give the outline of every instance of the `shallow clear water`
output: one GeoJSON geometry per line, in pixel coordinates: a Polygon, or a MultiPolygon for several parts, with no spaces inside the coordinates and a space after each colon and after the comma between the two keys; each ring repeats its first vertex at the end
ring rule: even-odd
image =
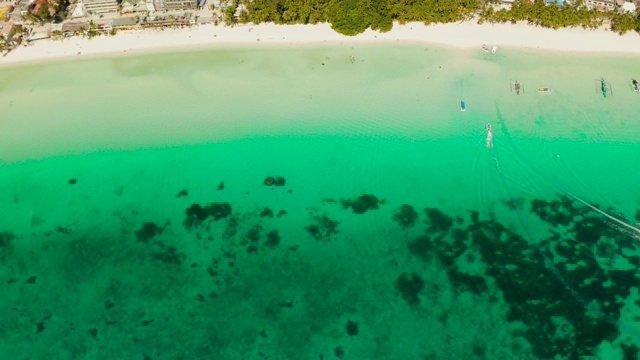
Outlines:
{"type": "Polygon", "coordinates": [[[2,308],[10,310],[0,327],[0,343],[11,358],[104,358],[272,359],[333,358],[387,359],[445,358],[529,359],[538,358],[634,358],[640,336],[638,287],[640,200],[639,96],[628,87],[634,68],[629,58],[502,50],[495,55],[420,45],[334,47],[236,48],[60,62],[1,69],[5,78],[0,98],[5,110],[0,122],[0,233],[0,284],[2,308]],[[605,99],[595,91],[600,76],[610,81],[614,94],[605,99]],[[485,147],[486,123],[492,124],[493,148],[485,147]],[[524,86],[525,94],[511,93],[509,84],[518,79],[524,86]],[[552,88],[551,94],[538,94],[539,86],[552,88]],[[459,112],[459,100],[466,101],[467,112],[459,112]]]}

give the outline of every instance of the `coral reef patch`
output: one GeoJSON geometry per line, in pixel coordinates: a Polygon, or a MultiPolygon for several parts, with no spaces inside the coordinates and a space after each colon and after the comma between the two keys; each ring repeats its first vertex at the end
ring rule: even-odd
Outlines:
{"type": "Polygon", "coordinates": [[[384,203],[375,196],[371,194],[364,194],[354,199],[343,199],[340,201],[344,209],[350,209],[356,214],[363,214],[370,210],[374,210],[378,209],[380,204],[384,203]]]}
{"type": "Polygon", "coordinates": [[[405,204],[403,204],[396,210],[393,216],[393,220],[399,225],[404,228],[407,228],[413,226],[418,218],[418,214],[412,206],[405,204]]]}
{"type": "Polygon", "coordinates": [[[232,213],[231,204],[224,202],[222,203],[213,203],[204,207],[198,204],[191,205],[186,211],[186,215],[187,217],[184,222],[184,226],[187,228],[201,226],[203,222],[209,219],[216,221],[228,217],[232,213]]]}

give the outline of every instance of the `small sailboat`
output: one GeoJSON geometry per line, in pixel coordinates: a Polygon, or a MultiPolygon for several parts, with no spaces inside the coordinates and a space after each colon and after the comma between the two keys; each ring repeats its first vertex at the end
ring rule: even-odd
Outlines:
{"type": "Polygon", "coordinates": [[[636,93],[640,93],[640,85],[636,79],[630,79],[632,80],[632,84],[633,88],[636,93]]]}
{"type": "Polygon", "coordinates": [[[466,107],[465,102],[461,100],[460,103],[460,110],[461,112],[465,112],[466,111],[466,107]]]}

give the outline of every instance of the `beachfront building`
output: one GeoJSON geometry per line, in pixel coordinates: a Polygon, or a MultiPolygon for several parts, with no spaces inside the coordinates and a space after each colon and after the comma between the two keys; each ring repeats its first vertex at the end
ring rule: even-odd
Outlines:
{"type": "Polygon", "coordinates": [[[34,1],[32,0],[21,0],[21,1],[17,3],[15,7],[13,12],[11,14],[11,19],[15,22],[17,22],[22,21],[22,17],[28,14],[33,7],[34,1]]]}
{"type": "Polygon", "coordinates": [[[636,4],[632,2],[625,2],[622,6],[623,11],[626,12],[635,12],[637,7],[636,8],[636,4]]]}
{"type": "Polygon", "coordinates": [[[71,13],[71,18],[75,18],[84,17],[88,14],[87,13],[86,9],[82,0],[78,0],[75,5],[72,12],[71,13]]]}
{"type": "Polygon", "coordinates": [[[142,28],[138,23],[139,17],[119,17],[111,20],[111,25],[113,29],[122,30],[136,30],[142,28]]]}
{"type": "Polygon", "coordinates": [[[80,22],[75,23],[73,22],[64,22],[62,26],[61,31],[65,36],[69,36],[73,35],[78,32],[83,32],[89,29],[89,23],[87,22],[80,23],[80,22]]]}
{"type": "Polygon", "coordinates": [[[140,27],[145,28],[179,27],[195,25],[196,21],[196,16],[190,12],[186,12],[182,14],[156,15],[158,16],[149,17],[147,21],[140,23],[140,27]]]}
{"type": "Polygon", "coordinates": [[[154,0],[154,5],[156,10],[160,11],[161,10],[186,10],[195,9],[197,5],[197,0],[154,0]]]}
{"type": "Polygon", "coordinates": [[[118,12],[118,5],[117,0],[83,0],[84,6],[86,10],[89,14],[96,14],[112,12],[118,12]]]}
{"type": "Polygon", "coordinates": [[[516,1],[514,0],[497,0],[494,2],[488,2],[489,6],[493,7],[495,11],[502,9],[510,9],[514,3],[516,1]]]}
{"type": "Polygon", "coordinates": [[[616,7],[616,0],[587,0],[586,3],[587,6],[601,11],[607,11],[614,10],[616,7]]]}
{"type": "Polygon", "coordinates": [[[148,11],[147,6],[147,0],[122,0],[121,5],[120,3],[121,9],[121,13],[142,12],[148,11]]]}
{"type": "Polygon", "coordinates": [[[47,6],[49,14],[50,15],[54,15],[55,11],[49,3],[48,0],[35,0],[35,4],[32,9],[31,12],[32,14],[37,15],[40,13],[40,9],[43,5],[47,6]]]}
{"type": "Polygon", "coordinates": [[[16,27],[14,22],[10,20],[8,20],[2,25],[2,29],[0,31],[0,35],[4,40],[8,42],[11,41],[11,37],[14,33],[16,27]]]}
{"type": "Polygon", "coordinates": [[[12,13],[14,9],[14,5],[9,5],[5,7],[2,6],[4,5],[0,5],[0,20],[4,20],[8,18],[11,13],[12,13]]]}

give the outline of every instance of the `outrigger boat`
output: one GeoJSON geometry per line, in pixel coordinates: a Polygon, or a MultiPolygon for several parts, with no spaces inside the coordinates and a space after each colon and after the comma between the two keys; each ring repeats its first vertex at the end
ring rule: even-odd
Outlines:
{"type": "Polygon", "coordinates": [[[511,82],[510,85],[510,91],[512,92],[516,92],[517,96],[518,95],[521,93],[525,94],[525,89],[523,84],[522,84],[517,80],[514,81],[516,82],[511,82]]]}
{"type": "Polygon", "coordinates": [[[607,97],[608,89],[605,81],[603,77],[602,77],[600,81],[600,90],[603,95],[605,98],[607,97]]]}
{"type": "Polygon", "coordinates": [[[466,107],[465,102],[461,100],[460,103],[460,110],[461,112],[465,112],[466,111],[466,107]]]}
{"type": "Polygon", "coordinates": [[[486,45],[487,44],[483,44],[482,47],[483,51],[488,53],[495,54],[497,51],[497,46],[493,46],[490,50],[486,45]]]}
{"type": "Polygon", "coordinates": [[[632,79],[632,85],[634,89],[634,90],[636,93],[640,93],[640,85],[636,79],[632,79]]]}

